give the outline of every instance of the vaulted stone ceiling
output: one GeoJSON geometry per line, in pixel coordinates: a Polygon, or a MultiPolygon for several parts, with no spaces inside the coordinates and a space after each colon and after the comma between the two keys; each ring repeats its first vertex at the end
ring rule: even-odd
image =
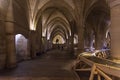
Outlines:
{"type": "MultiPolygon", "coordinates": [[[[104,25],[108,23],[103,21],[109,20],[109,6],[106,1],[108,0],[13,0],[14,14],[15,21],[16,21],[18,26],[25,28],[23,29],[31,30],[35,30],[38,28],[36,27],[41,27],[42,31],[42,36],[46,36],[48,40],[49,38],[50,40],[51,34],[53,35],[60,34],[65,36],[62,36],[66,38],[66,39],[70,36],[76,34],[78,34],[80,27],[83,27],[87,24],[85,23],[90,23],[90,25],[94,24],[93,26],[98,26],[93,23],[95,22],[97,25],[100,21],[101,17],[103,17],[102,22],[104,25]]],[[[16,32],[19,32],[17,29],[16,32]]]]}
{"type": "Polygon", "coordinates": [[[65,38],[68,38],[68,36],[71,36],[71,27],[72,27],[70,23],[70,22],[75,21],[75,5],[73,0],[29,0],[30,8],[31,9],[29,9],[31,13],[30,15],[31,23],[30,21],[31,25],[34,24],[35,24],[35,26],[31,26],[31,29],[34,29],[38,26],[36,25],[40,22],[39,21],[43,22],[41,23],[42,25],[42,36],[46,36],[47,34],[47,38],[50,39],[51,34],[54,35],[60,34],[61,35],[65,38]]]}

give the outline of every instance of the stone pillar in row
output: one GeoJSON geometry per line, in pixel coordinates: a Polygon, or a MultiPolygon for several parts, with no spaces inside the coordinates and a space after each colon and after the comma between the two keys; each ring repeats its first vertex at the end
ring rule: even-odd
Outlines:
{"type": "Polygon", "coordinates": [[[36,39],[37,51],[37,55],[40,55],[42,52],[42,45],[43,47],[42,38],[42,23],[41,22],[43,21],[39,21],[36,28],[36,37],[37,41],[36,39]]]}
{"type": "Polygon", "coordinates": [[[75,21],[71,21],[70,26],[71,24],[71,30],[70,43],[70,47],[71,53],[74,53],[74,37],[75,29],[74,31],[75,25],[76,27],[75,21]]]}
{"type": "Polygon", "coordinates": [[[47,43],[48,45],[47,37],[43,37],[43,48],[44,46],[43,51],[46,52],[48,48],[47,43]]]}
{"type": "Polygon", "coordinates": [[[13,7],[12,0],[10,0],[10,1],[7,14],[6,19],[6,23],[5,21],[6,27],[5,26],[6,30],[6,49],[7,53],[6,62],[6,66],[7,68],[11,68],[16,67],[16,59],[15,46],[15,40],[14,27],[14,20],[13,11],[13,7]]]}
{"type": "Polygon", "coordinates": [[[31,57],[30,54],[31,56],[30,51],[30,41],[28,37],[27,44],[27,54],[26,59],[31,59],[31,57]]]}
{"type": "Polygon", "coordinates": [[[68,36],[67,43],[67,50],[71,49],[70,48],[70,44],[71,44],[70,40],[70,36],[68,36]]]}
{"type": "Polygon", "coordinates": [[[30,54],[31,58],[35,58],[36,56],[36,31],[30,31],[29,38],[30,50],[30,54]]]}
{"type": "Polygon", "coordinates": [[[69,43],[69,39],[66,39],[65,48],[65,50],[68,50],[69,43]]]}
{"type": "Polygon", "coordinates": [[[93,37],[91,32],[87,33],[85,33],[85,47],[88,51],[89,48],[90,51],[93,46],[92,43],[93,45],[93,37]]]}
{"type": "Polygon", "coordinates": [[[114,1],[110,3],[111,13],[111,25],[110,29],[111,39],[111,57],[113,58],[120,59],[120,0],[114,0],[114,1]]]}
{"type": "Polygon", "coordinates": [[[70,37],[70,52],[73,53],[74,53],[74,38],[72,34],[70,37]]]}
{"type": "Polygon", "coordinates": [[[79,53],[84,52],[84,28],[82,27],[80,27],[78,31],[78,51],[77,52],[79,53]]]}
{"type": "Polygon", "coordinates": [[[98,50],[103,49],[104,44],[105,40],[105,34],[106,36],[105,32],[100,31],[100,32],[99,34],[99,30],[95,35],[95,49],[98,50]]]}
{"type": "Polygon", "coordinates": [[[48,44],[48,50],[51,50],[52,48],[52,41],[51,40],[47,40],[48,44]]]}

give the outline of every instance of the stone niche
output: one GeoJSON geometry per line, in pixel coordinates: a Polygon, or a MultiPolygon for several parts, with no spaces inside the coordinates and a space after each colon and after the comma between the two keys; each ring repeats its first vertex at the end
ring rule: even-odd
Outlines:
{"type": "Polygon", "coordinates": [[[19,34],[18,33],[15,37],[15,40],[16,44],[15,42],[16,46],[16,50],[17,60],[18,62],[24,60],[26,60],[28,56],[28,41],[23,35],[19,34]]]}

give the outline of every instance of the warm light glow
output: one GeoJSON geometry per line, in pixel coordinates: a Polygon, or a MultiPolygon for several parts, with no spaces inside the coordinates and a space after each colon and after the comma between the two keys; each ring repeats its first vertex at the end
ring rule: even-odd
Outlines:
{"type": "Polygon", "coordinates": [[[56,44],[56,40],[58,39],[58,41],[59,39],[58,44],[64,44],[65,42],[65,41],[62,36],[58,35],[56,36],[55,36],[52,42],[54,43],[52,44],[56,44]]]}
{"type": "Polygon", "coordinates": [[[51,39],[50,38],[50,34],[47,35],[47,40],[51,39]]]}
{"type": "Polygon", "coordinates": [[[108,37],[109,29],[108,29],[106,33],[106,39],[108,37]]]}
{"type": "Polygon", "coordinates": [[[44,30],[42,32],[42,36],[44,36],[45,38],[46,34],[46,28],[41,30],[44,30]]]}
{"type": "Polygon", "coordinates": [[[77,44],[78,42],[78,35],[74,35],[74,44],[77,44]]]}
{"type": "Polygon", "coordinates": [[[30,20],[30,30],[36,30],[34,23],[34,22],[31,18],[30,20]]]}

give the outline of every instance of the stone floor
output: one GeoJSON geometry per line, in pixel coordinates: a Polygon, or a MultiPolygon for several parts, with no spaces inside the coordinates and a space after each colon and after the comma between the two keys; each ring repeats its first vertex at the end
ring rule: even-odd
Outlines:
{"type": "Polygon", "coordinates": [[[71,54],[66,52],[67,51],[53,50],[55,51],[50,51],[45,54],[41,56],[36,59],[31,60],[27,61],[24,61],[18,64],[18,67],[12,70],[7,70],[3,72],[0,72],[0,80],[78,80],[75,75],[71,69],[71,67],[74,61],[74,59],[75,58],[71,57],[71,54]]]}

